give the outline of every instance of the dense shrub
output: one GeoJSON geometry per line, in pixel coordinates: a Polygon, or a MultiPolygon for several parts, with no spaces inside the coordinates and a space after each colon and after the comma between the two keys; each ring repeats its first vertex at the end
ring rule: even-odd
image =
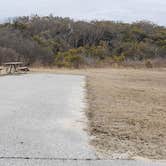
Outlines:
{"type": "Polygon", "coordinates": [[[150,60],[146,60],[145,62],[145,66],[148,68],[153,68],[153,65],[151,61],[150,60]]]}
{"type": "Polygon", "coordinates": [[[20,55],[14,50],[10,48],[0,47],[0,64],[5,63],[3,62],[15,61],[16,60],[17,61],[22,60],[20,55]]]}
{"type": "MultiPolygon", "coordinates": [[[[0,48],[11,49],[16,56],[11,55],[8,60],[17,60],[19,59],[27,63],[33,64],[50,65],[73,67],[79,67],[82,65],[95,65],[104,62],[108,59],[111,59],[117,63],[133,61],[141,61],[143,62],[147,59],[153,59],[166,58],[166,28],[144,21],[128,24],[110,21],[93,21],[89,22],[81,21],[74,21],[69,18],[54,17],[52,16],[40,17],[36,15],[30,17],[22,17],[16,18],[10,22],[6,23],[0,25],[0,48]]],[[[1,62],[6,60],[4,57],[4,53],[0,55],[1,62]]]]}

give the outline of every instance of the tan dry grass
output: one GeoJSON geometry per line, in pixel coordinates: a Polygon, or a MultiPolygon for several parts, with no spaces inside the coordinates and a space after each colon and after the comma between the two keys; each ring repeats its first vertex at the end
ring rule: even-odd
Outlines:
{"type": "Polygon", "coordinates": [[[129,155],[125,158],[131,158],[135,156],[140,156],[155,159],[166,159],[166,70],[164,69],[157,70],[133,69],[111,69],[87,69],[83,70],[53,69],[34,69],[31,71],[40,71],[70,74],[79,74],[87,76],[87,82],[88,96],[89,108],[87,111],[89,122],[89,132],[94,136],[91,142],[96,148],[98,152],[101,152],[112,157],[116,154],[122,154],[127,152],[129,155]]]}

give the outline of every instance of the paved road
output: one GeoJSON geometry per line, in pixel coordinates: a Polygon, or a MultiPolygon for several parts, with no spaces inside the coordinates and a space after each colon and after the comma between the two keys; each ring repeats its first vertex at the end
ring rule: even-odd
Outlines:
{"type": "MultiPolygon", "coordinates": [[[[82,76],[55,75],[51,74],[27,74],[29,75],[10,76],[0,77],[0,166],[51,166],[55,165],[74,166],[78,165],[82,166],[89,165],[106,165],[125,166],[144,165],[144,163],[137,161],[99,161],[96,156],[92,148],[88,144],[88,138],[87,133],[82,129],[86,127],[85,123],[86,119],[82,109],[85,107],[85,98],[84,94],[85,78],[82,76]]],[[[145,165],[149,165],[146,161],[145,165]]],[[[156,165],[163,165],[162,163],[156,165]]]]}
{"type": "Polygon", "coordinates": [[[71,161],[55,160],[57,161],[49,160],[7,160],[0,160],[0,165],[5,166],[166,166],[166,164],[163,162],[153,162],[135,161],[129,161],[117,160],[119,161],[114,160],[110,161],[110,160],[90,161],[71,161]]]}

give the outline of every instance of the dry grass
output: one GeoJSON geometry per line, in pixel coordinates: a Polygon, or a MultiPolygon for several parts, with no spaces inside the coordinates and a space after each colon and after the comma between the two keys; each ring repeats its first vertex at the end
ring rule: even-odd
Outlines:
{"type": "Polygon", "coordinates": [[[164,69],[157,70],[133,69],[97,69],[75,70],[69,70],[65,69],[61,70],[57,69],[33,69],[33,71],[41,71],[72,74],[82,74],[87,76],[87,83],[89,107],[87,113],[89,120],[89,132],[94,136],[91,142],[96,148],[98,152],[101,152],[109,156],[118,158],[117,154],[129,154],[124,158],[130,158],[138,156],[155,159],[166,159],[166,70],[164,69]]]}

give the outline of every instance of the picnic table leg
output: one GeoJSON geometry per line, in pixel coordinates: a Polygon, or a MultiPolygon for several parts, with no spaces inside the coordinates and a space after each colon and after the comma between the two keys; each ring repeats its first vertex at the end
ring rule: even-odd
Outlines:
{"type": "Polygon", "coordinates": [[[12,70],[12,65],[10,65],[9,70],[9,74],[11,74],[12,70]]]}
{"type": "Polygon", "coordinates": [[[5,67],[6,73],[8,73],[8,67],[5,67]]]}
{"type": "Polygon", "coordinates": [[[13,65],[14,69],[14,72],[17,72],[16,65],[13,65]]]}

